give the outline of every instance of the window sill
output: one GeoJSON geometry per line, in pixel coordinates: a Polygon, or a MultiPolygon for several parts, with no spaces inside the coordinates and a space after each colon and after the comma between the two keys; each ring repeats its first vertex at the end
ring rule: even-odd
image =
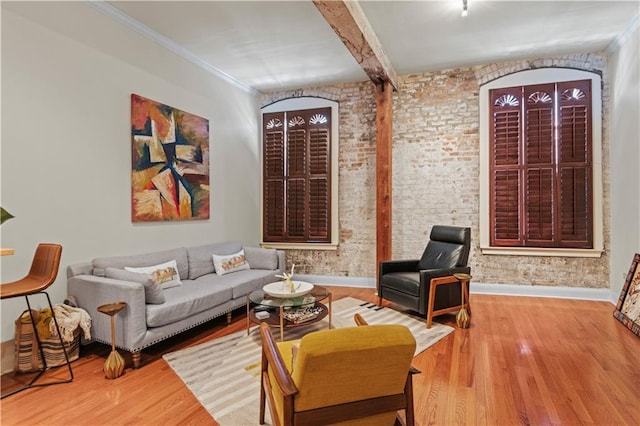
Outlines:
{"type": "Polygon", "coordinates": [[[541,248],[519,247],[481,247],[480,250],[483,255],[494,255],[517,256],[534,256],[557,257],[572,257],[595,258],[600,258],[604,250],[600,249],[574,249],[552,248],[541,248]]]}
{"type": "Polygon", "coordinates": [[[288,243],[284,242],[280,243],[272,243],[274,242],[266,243],[262,242],[261,245],[263,248],[284,249],[307,250],[321,250],[334,251],[338,249],[338,244],[328,243],[288,243]]]}

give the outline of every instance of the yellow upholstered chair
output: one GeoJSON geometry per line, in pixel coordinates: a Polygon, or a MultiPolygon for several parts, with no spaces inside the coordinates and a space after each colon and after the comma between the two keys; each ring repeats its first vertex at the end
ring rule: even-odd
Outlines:
{"type": "Polygon", "coordinates": [[[399,421],[398,410],[406,410],[407,425],[414,425],[412,386],[410,368],[416,345],[414,337],[404,325],[370,325],[366,327],[351,327],[313,332],[296,341],[276,342],[268,325],[262,322],[260,329],[262,344],[262,359],[260,409],[260,424],[264,424],[266,401],[268,400],[273,425],[318,425],[337,424],[360,425],[394,425],[399,421]]]}

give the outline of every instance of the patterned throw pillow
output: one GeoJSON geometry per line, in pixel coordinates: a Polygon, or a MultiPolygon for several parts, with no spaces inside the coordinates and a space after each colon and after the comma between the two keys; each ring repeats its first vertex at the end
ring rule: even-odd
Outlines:
{"type": "Polygon", "coordinates": [[[165,289],[182,285],[179,275],[176,260],[157,265],[145,267],[125,267],[124,269],[128,271],[152,275],[155,281],[159,284],[162,289],[165,289]]]}
{"type": "Polygon", "coordinates": [[[213,254],[213,261],[216,274],[221,275],[246,269],[250,269],[250,266],[246,259],[245,254],[243,249],[238,252],[230,255],[219,255],[213,254]]]}
{"type": "Polygon", "coordinates": [[[161,304],[165,302],[165,296],[161,288],[152,275],[144,273],[131,272],[123,269],[107,267],[105,270],[105,276],[108,278],[124,281],[128,281],[140,283],[144,286],[145,296],[145,300],[147,304],[161,304]]]}

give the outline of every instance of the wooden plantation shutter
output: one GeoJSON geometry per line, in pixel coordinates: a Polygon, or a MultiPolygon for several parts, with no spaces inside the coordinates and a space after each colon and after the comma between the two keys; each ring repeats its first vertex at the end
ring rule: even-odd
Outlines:
{"type": "Polygon", "coordinates": [[[283,209],[284,211],[285,182],[284,173],[285,159],[284,155],[285,149],[284,136],[285,132],[283,112],[273,114],[265,114],[263,118],[263,180],[264,184],[263,193],[263,237],[265,241],[274,238],[281,238],[285,235],[283,209]]]}
{"type": "Polygon", "coordinates": [[[491,245],[498,246],[592,248],[591,130],[591,100],[590,80],[504,88],[490,91],[491,112],[490,135],[490,191],[491,245]]]}
{"type": "Polygon", "coordinates": [[[560,186],[559,191],[558,215],[560,223],[560,238],[564,246],[575,247],[592,247],[592,176],[591,165],[592,161],[591,108],[592,103],[591,94],[591,80],[558,83],[559,120],[558,143],[559,149],[558,162],[560,186]]]}
{"type": "Polygon", "coordinates": [[[309,142],[310,152],[309,159],[309,240],[328,242],[330,238],[329,230],[331,205],[330,198],[330,128],[328,120],[330,119],[330,109],[326,109],[324,114],[316,113],[310,117],[309,142]],[[327,119],[325,123],[323,117],[327,119]]]}
{"type": "Polygon", "coordinates": [[[553,246],[554,242],[553,226],[554,218],[554,132],[554,84],[524,86],[523,95],[524,123],[523,142],[525,154],[524,158],[525,184],[524,210],[526,214],[524,222],[524,244],[528,246],[553,246]]]}
{"type": "Polygon", "coordinates": [[[263,241],[268,242],[330,242],[330,129],[331,108],[321,108],[320,109],[304,110],[265,114],[263,118],[264,152],[264,196],[263,241]],[[283,123],[277,130],[276,123],[283,123]],[[282,164],[275,160],[282,159],[282,164]]]}
{"type": "Polygon", "coordinates": [[[307,218],[305,201],[307,196],[306,183],[307,132],[306,121],[301,115],[295,115],[291,114],[287,118],[288,123],[287,128],[287,201],[286,206],[287,236],[292,239],[305,239],[305,223],[307,218]]]}
{"type": "Polygon", "coordinates": [[[491,218],[492,224],[491,245],[516,245],[520,240],[520,220],[521,176],[522,172],[520,164],[521,126],[521,87],[495,90],[491,92],[492,120],[491,127],[491,144],[492,148],[490,170],[492,176],[490,192],[492,200],[491,205],[491,218]]]}

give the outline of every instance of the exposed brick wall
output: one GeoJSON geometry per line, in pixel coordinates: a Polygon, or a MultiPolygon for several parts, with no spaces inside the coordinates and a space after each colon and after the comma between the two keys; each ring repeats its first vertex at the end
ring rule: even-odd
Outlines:
{"type": "MultiPolygon", "coordinates": [[[[472,248],[470,262],[475,282],[492,283],[609,287],[609,260],[607,254],[598,259],[519,256],[481,255],[479,247],[479,86],[504,75],[523,70],[544,67],[567,67],[599,72],[603,77],[603,168],[605,219],[605,250],[609,245],[608,217],[609,193],[608,93],[606,56],[602,54],[576,54],[557,57],[504,63],[403,76],[399,77],[400,87],[393,97],[393,259],[416,258],[422,254],[432,224],[448,224],[472,227],[472,248]]],[[[376,277],[375,225],[375,88],[371,81],[264,94],[262,105],[291,97],[312,96],[330,99],[340,103],[339,197],[340,231],[340,245],[337,251],[288,250],[288,263],[297,263],[296,271],[308,274],[341,276],[376,277]]]]}

